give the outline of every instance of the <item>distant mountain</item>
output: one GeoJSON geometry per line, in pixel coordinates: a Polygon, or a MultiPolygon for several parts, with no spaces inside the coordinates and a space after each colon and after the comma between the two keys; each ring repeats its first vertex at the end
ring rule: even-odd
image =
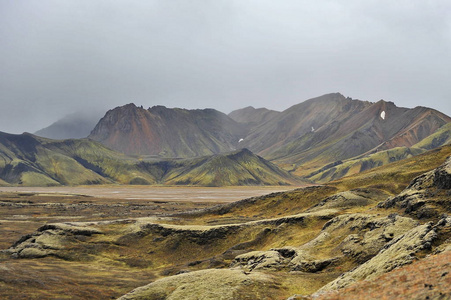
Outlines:
{"type": "Polygon", "coordinates": [[[86,138],[89,135],[99,121],[102,116],[103,116],[104,112],[94,110],[89,112],[77,112],[66,116],[55,122],[49,126],[35,132],[35,135],[48,138],[55,139],[86,138]]]}
{"type": "Polygon", "coordinates": [[[114,150],[133,155],[157,155],[163,157],[193,157],[231,151],[235,150],[239,140],[247,134],[246,126],[233,120],[226,115],[213,109],[191,110],[175,108],[171,109],[163,106],[157,106],[147,109],[130,104],[110,110],[101,119],[88,138],[98,141],[114,150]]]}
{"type": "Polygon", "coordinates": [[[52,140],[28,134],[16,135],[4,133],[0,133],[0,185],[44,186],[61,185],[106,184],[110,183],[131,184],[165,184],[188,185],[217,186],[242,185],[286,185],[298,183],[297,179],[285,171],[244,149],[230,153],[212,156],[206,156],[190,159],[147,159],[130,157],[109,149],[97,142],[87,139],[52,140]]]}
{"type": "Polygon", "coordinates": [[[298,175],[303,176],[310,174],[329,164],[348,159],[373,151],[387,150],[396,147],[410,147],[427,137],[446,124],[451,122],[451,118],[433,109],[422,107],[417,107],[412,109],[396,107],[392,102],[381,101],[374,103],[346,98],[342,94],[335,93],[308,100],[286,110],[250,133],[240,145],[247,148],[269,160],[292,170],[298,175]]]}
{"type": "Polygon", "coordinates": [[[237,122],[245,124],[251,129],[255,127],[260,126],[264,123],[276,116],[280,114],[280,112],[264,108],[260,108],[256,109],[252,106],[248,106],[248,107],[232,111],[228,116],[237,122]]]}

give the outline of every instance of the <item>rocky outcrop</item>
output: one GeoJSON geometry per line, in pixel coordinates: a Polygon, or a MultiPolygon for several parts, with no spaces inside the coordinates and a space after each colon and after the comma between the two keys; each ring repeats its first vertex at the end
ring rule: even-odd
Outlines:
{"type": "Polygon", "coordinates": [[[34,233],[29,235],[24,236],[19,240],[10,248],[6,252],[15,258],[39,258],[57,254],[66,247],[71,244],[77,243],[77,241],[83,240],[86,236],[91,236],[95,234],[102,234],[102,232],[96,228],[82,223],[77,223],[77,225],[69,223],[56,223],[54,224],[48,224],[41,227],[34,233]]]}
{"type": "Polygon", "coordinates": [[[235,267],[240,266],[245,270],[249,272],[255,270],[260,270],[264,269],[269,270],[280,270],[288,263],[287,259],[281,253],[275,249],[276,250],[264,251],[254,251],[244,254],[237,256],[232,263],[230,267],[235,267]]]}
{"type": "Polygon", "coordinates": [[[413,262],[421,251],[430,250],[434,241],[438,239],[441,233],[447,234],[451,226],[451,218],[443,218],[435,226],[432,222],[415,227],[404,234],[386,244],[380,252],[371,259],[351,271],[345,273],[319,290],[318,293],[330,290],[343,288],[357,281],[364,279],[368,280],[399,267],[413,262]]]}
{"type": "Polygon", "coordinates": [[[338,263],[342,260],[351,260],[358,263],[363,263],[376,255],[390,241],[397,238],[418,225],[418,223],[410,218],[393,215],[386,217],[378,217],[374,215],[356,214],[338,216],[332,219],[325,224],[320,234],[313,240],[303,245],[296,247],[275,248],[268,251],[255,251],[236,256],[230,267],[240,267],[247,271],[260,270],[279,270],[300,271],[313,273],[321,271],[338,263]],[[337,244],[331,251],[325,253],[317,250],[326,247],[331,244],[337,244]]]}
{"type": "Polygon", "coordinates": [[[248,272],[256,270],[265,270],[278,271],[282,270],[289,271],[299,271],[311,273],[315,273],[321,271],[339,261],[340,261],[340,257],[336,257],[324,259],[315,259],[310,255],[293,247],[285,247],[283,248],[277,248],[266,251],[255,251],[240,255],[235,258],[231,265],[232,268],[239,267],[248,272]]]}
{"type": "Polygon", "coordinates": [[[378,204],[379,207],[386,208],[397,207],[403,209],[405,213],[412,214],[419,218],[433,218],[438,216],[445,212],[447,213],[451,212],[451,158],[448,158],[447,161],[438,168],[429,172],[423,174],[415,178],[406,189],[396,196],[378,204]]]}

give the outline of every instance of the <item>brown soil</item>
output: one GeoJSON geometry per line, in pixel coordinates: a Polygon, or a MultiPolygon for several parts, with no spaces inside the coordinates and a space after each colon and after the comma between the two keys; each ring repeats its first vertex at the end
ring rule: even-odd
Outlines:
{"type": "Polygon", "coordinates": [[[451,250],[437,255],[433,255],[422,260],[395,270],[372,280],[365,280],[352,285],[350,287],[324,294],[313,298],[317,300],[326,300],[363,299],[367,300],[372,299],[410,299],[441,299],[439,300],[451,299],[451,250]]]}

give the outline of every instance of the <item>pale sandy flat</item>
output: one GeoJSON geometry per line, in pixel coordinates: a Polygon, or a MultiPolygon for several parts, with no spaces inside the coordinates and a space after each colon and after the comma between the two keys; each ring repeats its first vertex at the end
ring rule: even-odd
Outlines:
{"type": "Polygon", "coordinates": [[[101,198],[109,198],[129,200],[173,201],[178,202],[186,201],[199,202],[232,202],[255,196],[259,196],[276,192],[291,190],[297,188],[292,186],[248,187],[172,187],[126,186],[118,186],[112,185],[110,186],[88,186],[66,187],[0,187],[0,192],[38,193],[41,194],[67,194],[91,196],[101,198]]]}

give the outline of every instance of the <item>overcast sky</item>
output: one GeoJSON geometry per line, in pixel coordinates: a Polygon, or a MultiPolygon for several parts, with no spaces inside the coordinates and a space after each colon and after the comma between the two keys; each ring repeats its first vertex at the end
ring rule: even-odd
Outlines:
{"type": "Polygon", "coordinates": [[[0,0],[0,131],[13,133],[32,132],[49,125],[63,116],[79,110],[107,109],[132,102],[145,108],[155,105],[188,108],[214,108],[226,113],[249,105],[281,110],[310,98],[333,92],[340,92],[346,96],[374,102],[383,99],[404,107],[427,106],[451,115],[451,0],[400,0],[396,1],[372,0],[315,1],[287,0],[36,0],[0,0]]]}

